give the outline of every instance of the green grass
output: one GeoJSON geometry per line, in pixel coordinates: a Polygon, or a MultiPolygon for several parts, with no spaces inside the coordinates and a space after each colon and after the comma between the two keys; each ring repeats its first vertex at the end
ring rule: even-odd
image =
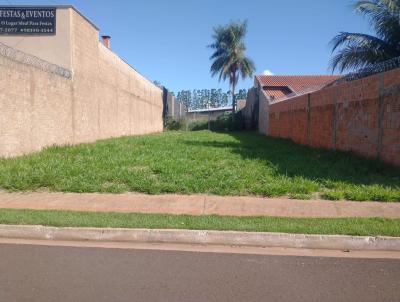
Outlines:
{"type": "Polygon", "coordinates": [[[168,229],[215,230],[225,230],[259,232],[277,232],[311,234],[344,234],[348,235],[373,236],[381,235],[390,236],[400,236],[400,219],[368,218],[297,218],[275,217],[248,217],[218,216],[214,215],[206,216],[173,215],[155,214],[120,213],[81,212],[59,211],[22,210],[0,209],[0,224],[35,225],[41,225],[63,227],[96,227],[168,229]]]}
{"type": "Polygon", "coordinates": [[[291,199],[308,200],[312,199],[312,195],[311,194],[301,193],[291,193],[290,195],[289,193],[289,198],[291,199]]]}
{"type": "Polygon", "coordinates": [[[344,195],[343,192],[337,191],[327,191],[329,192],[324,192],[321,197],[328,200],[340,200],[344,199],[344,195]]]}
{"type": "Polygon", "coordinates": [[[288,140],[269,138],[253,132],[241,132],[219,133],[206,131],[186,132],[173,131],[160,134],[109,139],[90,144],[48,148],[39,153],[8,159],[0,159],[0,188],[11,191],[48,189],[52,191],[75,192],[114,192],[135,191],[153,194],[166,193],[205,193],[223,195],[250,195],[279,196],[286,195],[307,197],[316,192],[325,193],[329,196],[342,196],[347,199],[360,200],[400,201],[400,170],[375,161],[368,160],[351,154],[307,147],[295,144],[288,140]]]}

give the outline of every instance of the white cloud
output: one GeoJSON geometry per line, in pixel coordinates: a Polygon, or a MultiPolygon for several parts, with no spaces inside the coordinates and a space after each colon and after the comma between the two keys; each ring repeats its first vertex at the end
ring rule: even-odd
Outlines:
{"type": "Polygon", "coordinates": [[[275,75],[269,70],[264,70],[263,73],[263,75],[275,75]]]}

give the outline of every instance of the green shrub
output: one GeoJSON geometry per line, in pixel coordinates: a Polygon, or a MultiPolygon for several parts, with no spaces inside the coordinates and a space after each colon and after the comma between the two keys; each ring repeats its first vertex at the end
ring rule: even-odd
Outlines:
{"type": "Polygon", "coordinates": [[[207,130],[208,128],[208,120],[196,120],[188,123],[188,125],[187,129],[190,131],[194,131],[207,130]]]}
{"type": "MultiPolygon", "coordinates": [[[[233,122],[232,117],[232,113],[225,113],[220,116],[215,120],[210,121],[210,131],[238,131],[244,129],[244,125],[241,113],[240,112],[235,114],[235,118],[233,122]]],[[[209,129],[209,123],[207,119],[199,120],[193,121],[188,123],[188,130],[192,131],[207,130],[209,129]]]]}
{"type": "Polygon", "coordinates": [[[165,129],[168,130],[185,130],[186,126],[186,121],[182,120],[177,120],[171,117],[167,117],[165,123],[165,129]]]}
{"type": "Polygon", "coordinates": [[[212,130],[219,131],[223,130],[228,131],[234,131],[243,130],[243,121],[241,112],[235,113],[235,117],[233,121],[232,117],[232,113],[225,113],[222,115],[218,117],[216,121],[214,121],[212,130]]]}

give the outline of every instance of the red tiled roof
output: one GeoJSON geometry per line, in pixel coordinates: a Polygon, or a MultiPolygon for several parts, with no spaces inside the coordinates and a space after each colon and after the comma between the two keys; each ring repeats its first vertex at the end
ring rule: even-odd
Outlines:
{"type": "Polygon", "coordinates": [[[268,86],[268,89],[266,86],[264,89],[271,98],[275,99],[279,99],[284,97],[289,94],[293,92],[292,90],[285,86],[275,86],[277,87],[268,86]]]}
{"type": "Polygon", "coordinates": [[[269,75],[260,75],[255,77],[256,78],[268,95],[276,99],[281,98],[291,93],[291,91],[297,94],[300,94],[307,91],[318,90],[339,78],[341,76],[333,75],[299,75],[291,76],[269,75]]]}

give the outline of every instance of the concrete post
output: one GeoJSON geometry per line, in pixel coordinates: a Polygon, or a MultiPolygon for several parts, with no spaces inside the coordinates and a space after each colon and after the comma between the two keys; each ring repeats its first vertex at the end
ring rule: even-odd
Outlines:
{"type": "Polygon", "coordinates": [[[306,140],[308,145],[311,145],[311,136],[310,132],[311,116],[311,93],[307,94],[307,113],[307,140],[306,140]]]}
{"type": "Polygon", "coordinates": [[[380,74],[379,90],[379,94],[378,111],[379,115],[378,116],[378,132],[377,153],[377,159],[379,160],[381,156],[382,150],[382,143],[384,132],[383,126],[384,116],[384,102],[385,98],[384,81],[384,73],[380,74]]]}
{"type": "Polygon", "coordinates": [[[338,97],[339,91],[337,88],[334,101],[333,116],[333,137],[332,146],[333,150],[336,150],[337,132],[337,126],[338,108],[338,97]]]}

